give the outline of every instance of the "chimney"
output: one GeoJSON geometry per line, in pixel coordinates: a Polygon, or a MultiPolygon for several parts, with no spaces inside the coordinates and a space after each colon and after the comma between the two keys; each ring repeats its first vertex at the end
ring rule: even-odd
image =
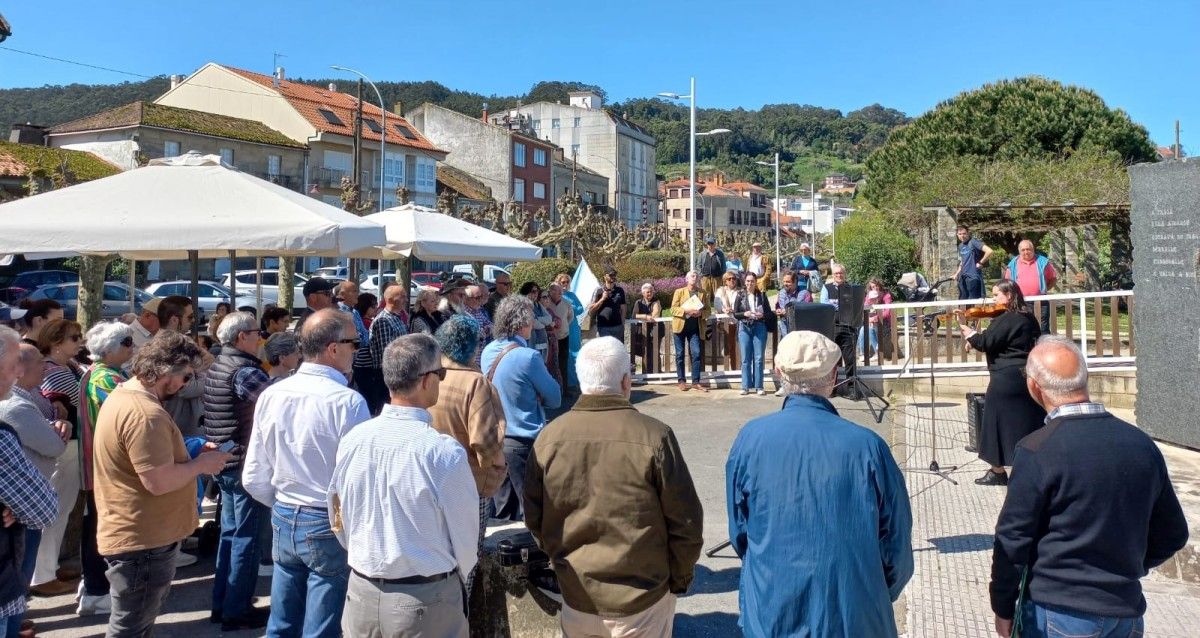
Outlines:
{"type": "Polygon", "coordinates": [[[337,84],[333,82],[330,82],[327,88],[329,92],[334,93],[338,92],[337,84]]]}
{"type": "Polygon", "coordinates": [[[176,74],[170,75],[170,88],[174,89],[180,84],[182,80],[182,76],[176,74]]]}
{"type": "Polygon", "coordinates": [[[404,106],[403,101],[397,100],[394,104],[392,109],[393,113],[401,117],[404,117],[404,106]]]}
{"type": "Polygon", "coordinates": [[[485,123],[489,122],[488,111],[489,106],[487,102],[483,102],[482,107],[482,121],[485,123]]]}
{"type": "Polygon", "coordinates": [[[280,66],[275,68],[275,72],[273,76],[273,86],[278,88],[285,77],[285,72],[284,67],[280,66]]]}

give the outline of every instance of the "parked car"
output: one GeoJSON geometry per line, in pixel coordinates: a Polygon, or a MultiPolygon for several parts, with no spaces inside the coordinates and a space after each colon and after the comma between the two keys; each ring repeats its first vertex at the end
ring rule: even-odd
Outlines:
{"type": "MultiPolygon", "coordinates": [[[[222,302],[230,303],[232,312],[243,306],[257,307],[261,315],[262,306],[257,305],[255,287],[244,288],[239,287],[236,303],[231,302],[231,291],[221,284],[211,281],[200,281],[197,288],[198,298],[197,320],[203,325],[216,310],[217,305],[222,302]]],[[[179,295],[192,298],[191,282],[183,280],[153,283],[145,289],[149,294],[160,297],[179,295]]],[[[262,305],[277,303],[277,298],[264,290],[262,305]]]]}
{"type": "MultiPolygon", "coordinates": [[[[106,319],[116,319],[127,313],[140,313],[143,305],[154,297],[141,290],[135,290],[135,305],[131,308],[129,300],[131,288],[123,282],[104,282],[101,306],[101,318],[106,319]]],[[[29,295],[30,300],[53,299],[62,305],[65,319],[77,319],[78,289],[79,283],[65,283],[54,285],[44,285],[29,295]]]]}
{"type": "MultiPolygon", "coordinates": [[[[494,284],[496,276],[500,274],[508,275],[511,279],[511,272],[499,266],[485,264],[483,268],[483,282],[490,284],[494,284]]],[[[474,267],[470,264],[461,264],[453,267],[453,272],[457,273],[474,274],[474,267]]]]}
{"type": "Polygon", "coordinates": [[[9,285],[13,287],[22,288],[29,291],[35,291],[39,286],[79,282],[78,273],[64,270],[35,270],[19,273],[9,285]]]}
{"type": "Polygon", "coordinates": [[[442,288],[443,284],[440,273],[423,271],[421,272],[415,272],[411,273],[411,277],[412,281],[423,287],[439,290],[442,288]]]}
{"type": "MultiPolygon", "coordinates": [[[[370,293],[379,296],[379,277],[378,273],[371,273],[364,278],[359,284],[360,293],[370,293]]],[[[410,301],[415,301],[417,295],[423,287],[417,283],[414,278],[410,283],[410,301]]],[[[396,281],[396,276],[394,272],[385,272],[383,275],[385,282],[392,282],[396,281]]]]}
{"type": "MultiPolygon", "coordinates": [[[[279,270],[262,270],[262,288],[264,297],[269,296],[277,301],[279,297],[279,270]]],[[[294,290],[293,305],[293,311],[297,313],[307,308],[306,302],[303,295],[303,287],[309,278],[294,272],[292,285],[294,290]]],[[[256,294],[258,281],[255,270],[244,270],[236,272],[238,292],[249,291],[252,296],[256,294]]],[[[224,288],[229,288],[232,282],[232,276],[227,273],[220,283],[224,288]]]]}
{"type": "Polygon", "coordinates": [[[0,288],[0,302],[14,306],[18,305],[21,300],[32,292],[32,290],[13,286],[4,288],[0,288]]]}
{"type": "Polygon", "coordinates": [[[345,281],[349,276],[349,268],[346,266],[329,266],[316,269],[311,276],[318,276],[333,281],[345,281]]]}

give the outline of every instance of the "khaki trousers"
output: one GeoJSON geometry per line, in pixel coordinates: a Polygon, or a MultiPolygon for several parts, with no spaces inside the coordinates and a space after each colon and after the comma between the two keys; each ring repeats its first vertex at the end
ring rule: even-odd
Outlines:
{"type": "Polygon", "coordinates": [[[676,595],[668,593],[648,609],[634,615],[617,618],[608,618],[577,611],[564,604],[561,611],[561,624],[563,635],[567,638],[649,638],[666,637],[671,635],[676,605],[676,595]]]}

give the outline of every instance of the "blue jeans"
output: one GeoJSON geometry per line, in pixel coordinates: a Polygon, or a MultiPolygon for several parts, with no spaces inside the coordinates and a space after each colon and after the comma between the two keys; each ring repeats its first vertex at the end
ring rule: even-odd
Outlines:
{"type": "Polygon", "coordinates": [[[221,534],[218,548],[214,578],[212,611],[224,619],[236,619],[246,614],[252,608],[252,599],[257,582],[260,556],[260,531],[266,515],[266,507],[260,504],[247,494],[241,484],[240,469],[226,471],[214,477],[221,493],[221,534]]]}
{"type": "Polygon", "coordinates": [[[1031,602],[1023,606],[1021,638],[1072,638],[1076,637],[1097,638],[1141,638],[1143,634],[1143,617],[1121,618],[1098,616],[1071,611],[1053,609],[1031,602]]]}
{"type": "Polygon", "coordinates": [[[979,299],[984,297],[983,290],[984,286],[982,276],[978,275],[960,275],[957,282],[959,299],[979,299]]]}
{"type": "Polygon", "coordinates": [[[523,521],[524,481],[527,463],[532,449],[532,440],[526,440],[513,437],[505,437],[503,445],[503,452],[507,465],[507,472],[501,486],[491,500],[490,517],[508,521],[523,521]]]}
{"type": "Polygon", "coordinates": [[[327,512],[324,508],[303,507],[276,503],[272,510],[273,548],[274,571],[271,592],[271,612],[266,635],[271,637],[292,638],[296,636],[337,638],[341,633],[340,624],[347,591],[350,570],[347,561],[347,553],[331,530],[327,512]]]}
{"type": "MultiPolygon", "coordinates": [[[[25,543],[25,555],[22,560],[21,571],[27,582],[32,576],[36,561],[39,546],[43,531],[26,528],[25,543]]],[[[0,618],[0,638],[7,636],[17,637],[24,614],[0,618]]]]}
{"type": "Polygon", "coordinates": [[[738,327],[738,344],[741,356],[741,382],[743,391],[763,390],[763,381],[766,328],[765,321],[756,321],[749,325],[739,322],[738,327]]]}
{"type": "Polygon", "coordinates": [[[699,383],[702,364],[700,360],[700,337],[698,332],[689,334],[685,333],[674,333],[675,360],[677,371],[678,383],[685,383],[685,367],[684,362],[685,340],[689,347],[691,360],[691,381],[694,385],[699,383]]]}
{"type": "Polygon", "coordinates": [[[858,338],[858,347],[859,351],[866,352],[864,348],[864,338],[869,339],[870,347],[870,352],[872,355],[878,351],[879,346],[878,331],[876,325],[865,326],[860,327],[858,338]]]}

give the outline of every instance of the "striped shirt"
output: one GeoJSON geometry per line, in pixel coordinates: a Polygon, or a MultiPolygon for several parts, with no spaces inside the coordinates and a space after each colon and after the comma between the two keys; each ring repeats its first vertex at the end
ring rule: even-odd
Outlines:
{"type": "Polygon", "coordinates": [[[426,409],[386,405],[380,416],[354,427],[342,440],[329,490],[329,507],[339,541],[348,551],[348,565],[362,575],[377,578],[398,578],[435,575],[457,570],[464,579],[476,565],[479,528],[479,496],[464,448],[454,439],[431,428],[432,417],[426,409]]]}
{"type": "Polygon", "coordinates": [[[385,308],[379,312],[372,322],[368,344],[370,359],[369,367],[381,369],[384,350],[393,341],[397,338],[408,334],[406,322],[402,316],[394,313],[385,308]]]}
{"type": "MultiPolygon", "coordinates": [[[[17,437],[9,431],[0,431],[0,503],[12,511],[19,522],[33,529],[44,529],[53,523],[58,513],[58,498],[52,485],[27,458],[17,437]]],[[[18,596],[14,601],[0,601],[0,623],[9,617],[23,614],[26,609],[25,596],[18,596]]]]}
{"type": "Polygon", "coordinates": [[[41,385],[42,392],[49,397],[56,394],[64,395],[70,402],[71,406],[77,409],[80,404],[79,390],[81,374],[73,367],[64,366],[48,359],[45,362],[45,377],[41,385]]]}

